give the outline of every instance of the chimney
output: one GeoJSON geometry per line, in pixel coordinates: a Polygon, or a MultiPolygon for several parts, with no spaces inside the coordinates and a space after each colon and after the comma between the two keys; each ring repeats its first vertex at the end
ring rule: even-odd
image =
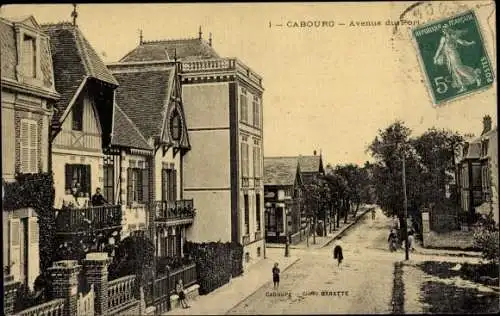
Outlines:
{"type": "Polygon", "coordinates": [[[139,45],[142,45],[143,43],[143,32],[141,28],[139,31],[139,45]]]}
{"type": "Polygon", "coordinates": [[[202,29],[200,25],[199,27],[198,37],[201,41],[202,37],[202,29]]]}
{"type": "Polygon", "coordinates": [[[209,33],[209,45],[211,48],[212,44],[212,33],[209,33]]]}
{"type": "Polygon", "coordinates": [[[315,149],[313,152],[314,157],[315,156],[317,155],[317,151],[315,149]]]}
{"type": "Polygon", "coordinates": [[[491,131],[492,127],[492,120],[490,116],[488,115],[487,115],[483,117],[483,130],[481,134],[482,135],[490,131],[491,131]]]}

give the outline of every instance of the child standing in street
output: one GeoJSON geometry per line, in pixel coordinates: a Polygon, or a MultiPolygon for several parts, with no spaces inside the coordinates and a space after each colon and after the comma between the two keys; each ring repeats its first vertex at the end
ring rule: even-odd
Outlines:
{"type": "Polygon", "coordinates": [[[273,269],[272,267],[273,281],[274,285],[274,289],[277,289],[279,287],[280,277],[280,269],[278,267],[278,263],[275,263],[273,269]]]}

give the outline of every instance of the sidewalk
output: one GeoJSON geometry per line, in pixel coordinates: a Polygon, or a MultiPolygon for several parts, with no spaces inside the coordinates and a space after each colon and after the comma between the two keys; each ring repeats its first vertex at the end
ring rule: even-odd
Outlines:
{"type": "MultiPolygon", "coordinates": [[[[316,236],[316,242],[317,243],[313,244],[313,238],[312,234],[309,238],[309,248],[307,245],[307,241],[304,236],[304,239],[300,243],[293,245],[289,245],[290,249],[319,249],[323,248],[327,246],[355,224],[366,214],[370,212],[371,208],[367,208],[366,210],[360,210],[354,220],[351,216],[345,224],[342,218],[340,222],[341,227],[337,229],[331,233],[328,232],[326,236],[316,236]]],[[[271,243],[266,243],[266,249],[273,248],[285,248],[285,244],[279,243],[281,244],[271,243]]],[[[327,231],[329,231],[329,225],[327,225],[327,231]]]]}
{"type": "Polygon", "coordinates": [[[241,276],[234,278],[228,283],[206,295],[201,295],[187,302],[191,307],[187,309],[176,308],[162,315],[198,315],[205,314],[220,315],[224,314],[236,305],[254,293],[266,283],[271,281],[271,271],[274,263],[278,262],[282,273],[300,259],[296,257],[283,257],[283,251],[275,249],[266,249],[266,259],[263,259],[249,267],[247,271],[241,276]]]}

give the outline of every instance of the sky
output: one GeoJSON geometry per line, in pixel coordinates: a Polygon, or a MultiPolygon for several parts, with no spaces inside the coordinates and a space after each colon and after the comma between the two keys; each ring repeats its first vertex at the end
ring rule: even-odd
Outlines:
{"type": "MultiPolygon", "coordinates": [[[[411,26],[400,26],[393,41],[393,26],[386,25],[387,20],[397,21],[400,15],[412,2],[381,3],[227,3],[129,4],[79,4],[77,23],[85,36],[105,62],[115,62],[137,46],[139,41],[139,29],[143,30],[144,40],[153,40],[197,37],[200,25],[205,39],[212,33],[213,47],[221,56],[238,58],[263,77],[264,156],[277,156],[310,155],[315,150],[322,153],[325,163],[337,164],[350,163],[362,164],[371,159],[366,149],[378,132],[396,120],[402,120],[417,136],[432,127],[448,129],[462,133],[480,134],[482,127],[482,117],[487,114],[497,121],[496,94],[496,79],[492,88],[453,101],[439,107],[433,107],[418,60],[416,49],[408,35],[411,26]],[[322,27],[294,27],[295,23],[300,26],[301,21],[325,21],[322,27]]],[[[405,19],[424,23],[426,19],[438,19],[443,7],[459,10],[475,8],[493,69],[496,69],[495,14],[491,15],[495,7],[488,1],[434,3],[405,19]]],[[[33,15],[40,24],[71,21],[72,4],[51,5],[10,5],[1,7],[0,16],[7,17],[33,15]]]]}

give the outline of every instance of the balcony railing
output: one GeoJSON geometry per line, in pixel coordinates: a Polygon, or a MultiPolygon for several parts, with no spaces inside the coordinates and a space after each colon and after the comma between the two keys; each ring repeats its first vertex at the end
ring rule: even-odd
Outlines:
{"type": "Polygon", "coordinates": [[[188,200],[166,201],[157,201],[153,202],[152,206],[155,213],[155,220],[158,221],[179,220],[182,219],[194,219],[195,214],[194,203],[193,198],[188,200]]]}
{"type": "Polygon", "coordinates": [[[220,58],[218,59],[212,59],[189,61],[183,61],[181,64],[181,71],[184,73],[197,73],[202,72],[225,71],[235,71],[240,74],[246,77],[251,81],[259,85],[262,85],[262,78],[257,74],[236,58],[220,58]]]}
{"type": "Polygon", "coordinates": [[[34,306],[24,310],[15,315],[22,316],[34,316],[41,315],[60,316],[64,316],[63,312],[65,301],[64,299],[55,299],[43,304],[34,306]]]}
{"type": "Polygon", "coordinates": [[[79,208],[69,208],[56,210],[56,232],[76,232],[88,230],[91,227],[96,230],[112,228],[121,226],[122,220],[122,214],[121,205],[106,205],[102,206],[96,206],[78,209],[79,208]]]}
{"type": "Polygon", "coordinates": [[[108,309],[111,310],[115,309],[129,303],[134,299],[134,295],[135,275],[129,275],[109,282],[108,287],[108,309]]]}

